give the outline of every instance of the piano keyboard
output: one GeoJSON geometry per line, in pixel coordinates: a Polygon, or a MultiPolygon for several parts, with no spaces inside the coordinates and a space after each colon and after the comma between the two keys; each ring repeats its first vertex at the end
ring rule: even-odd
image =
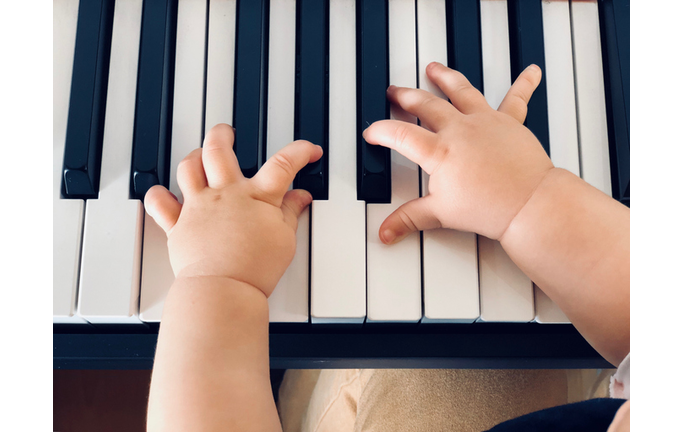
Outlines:
{"type": "Polygon", "coordinates": [[[389,84],[426,89],[444,97],[423,73],[428,62],[437,61],[462,71],[496,109],[516,76],[531,62],[544,70],[544,78],[530,103],[526,125],[535,133],[556,166],[570,170],[612,197],[629,205],[628,7],[608,1],[510,0],[54,0],[53,198],[54,228],[53,323],[131,324],[160,322],[165,296],[173,281],[164,233],[144,211],[141,200],[148,188],[161,182],[183,202],[175,176],[177,165],[191,150],[201,146],[205,132],[219,122],[231,124],[236,128],[235,150],[244,175],[252,176],[267,158],[294,139],[308,139],[326,149],[322,160],[303,169],[292,186],[309,189],[315,201],[300,217],[295,258],[269,300],[272,323],[425,323],[519,322],[568,323],[566,316],[515,265],[497,242],[474,234],[443,230],[415,233],[396,245],[386,246],[378,239],[379,224],[398,206],[427,192],[428,177],[414,163],[389,150],[365,144],[360,134],[371,122],[390,117],[416,122],[390,110],[384,95],[389,84]]]}

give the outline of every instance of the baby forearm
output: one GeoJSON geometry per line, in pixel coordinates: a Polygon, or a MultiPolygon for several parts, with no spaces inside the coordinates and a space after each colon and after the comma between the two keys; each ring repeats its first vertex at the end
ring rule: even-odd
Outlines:
{"type": "Polygon", "coordinates": [[[614,364],[618,364],[630,350],[630,303],[629,299],[630,281],[630,213],[628,209],[567,171],[554,168],[545,178],[528,202],[515,218],[501,239],[502,246],[517,265],[561,308],[576,327],[601,355],[614,364]]]}
{"type": "Polygon", "coordinates": [[[166,299],[158,340],[150,393],[148,420],[148,430],[178,431],[229,430],[241,431],[252,430],[279,430],[279,423],[269,381],[268,330],[268,306],[266,297],[261,291],[245,283],[222,277],[177,278],[166,299]]]}

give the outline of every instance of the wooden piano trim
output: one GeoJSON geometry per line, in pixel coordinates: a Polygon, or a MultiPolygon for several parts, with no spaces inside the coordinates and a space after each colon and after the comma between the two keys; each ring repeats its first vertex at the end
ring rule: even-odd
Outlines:
{"type": "MultiPolygon", "coordinates": [[[[477,323],[473,324],[424,325],[416,324],[372,324],[332,327],[307,324],[270,324],[270,357],[272,369],[377,368],[547,369],[596,368],[613,368],[584,339],[571,324],[538,324],[477,323]]],[[[129,325],[54,325],[53,326],[53,369],[152,369],[159,324],[129,325]]]]}

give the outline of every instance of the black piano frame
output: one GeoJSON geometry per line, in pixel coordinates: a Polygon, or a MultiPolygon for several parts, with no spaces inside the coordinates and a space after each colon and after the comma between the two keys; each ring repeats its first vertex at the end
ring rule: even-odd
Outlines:
{"type": "MultiPolygon", "coordinates": [[[[373,368],[555,369],[609,368],[613,367],[592,348],[571,324],[505,323],[474,323],[470,324],[373,324],[336,326],[304,324],[270,324],[270,361],[272,369],[373,368]]],[[[160,324],[123,325],[53,324],[53,369],[151,369],[160,324]]]]}

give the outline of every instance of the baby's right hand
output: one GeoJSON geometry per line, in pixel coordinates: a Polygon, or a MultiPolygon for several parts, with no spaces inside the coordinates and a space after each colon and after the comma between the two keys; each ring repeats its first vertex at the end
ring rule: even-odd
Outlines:
{"type": "Polygon", "coordinates": [[[535,66],[529,66],[516,80],[497,111],[490,107],[481,93],[472,86],[462,74],[437,63],[431,63],[427,68],[427,75],[450,100],[452,104],[426,91],[392,86],[387,91],[388,98],[407,112],[418,117],[423,127],[397,120],[384,120],[376,122],[366,129],[363,135],[368,143],[381,145],[395,150],[419,165],[430,175],[428,195],[406,203],[389,216],[380,227],[380,238],[387,244],[399,241],[413,231],[444,227],[477,233],[497,240],[502,236],[513,219],[524,206],[553,165],[540,143],[529,129],[523,126],[529,99],[541,80],[541,70],[535,66]]]}

